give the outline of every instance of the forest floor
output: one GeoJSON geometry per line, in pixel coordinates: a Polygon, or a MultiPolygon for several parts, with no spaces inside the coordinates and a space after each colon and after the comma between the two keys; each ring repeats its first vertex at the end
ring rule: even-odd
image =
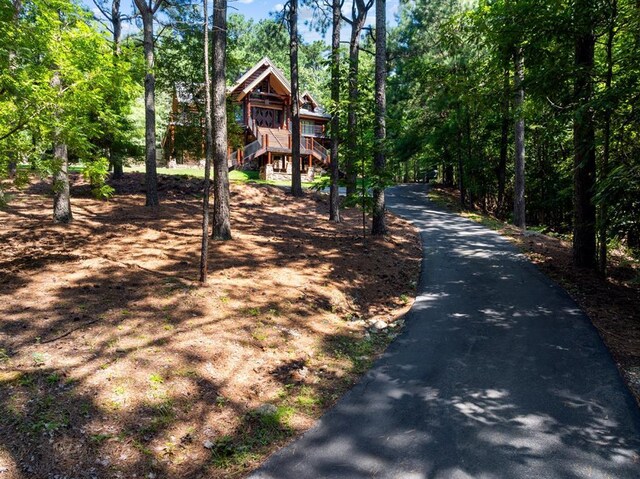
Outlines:
{"type": "Polygon", "coordinates": [[[517,228],[479,211],[460,211],[458,191],[437,186],[430,191],[430,198],[439,204],[458,211],[464,216],[481,223],[510,239],[538,268],[564,288],[577,304],[586,312],[612,354],[629,388],[640,406],[640,262],[621,250],[610,251],[607,277],[603,278],[594,272],[573,267],[571,242],[565,239],[532,231],[523,232],[517,228]]]}
{"type": "Polygon", "coordinates": [[[114,185],[119,194],[109,201],[92,200],[85,183],[74,175],[72,193],[73,222],[67,226],[52,223],[50,186],[35,181],[25,190],[14,192],[10,205],[0,212],[0,456],[0,479],[160,478],[241,477],[258,465],[265,456],[308,427],[354,383],[403,326],[397,319],[412,305],[422,255],[415,229],[405,221],[390,215],[390,236],[361,243],[359,211],[345,211],[342,225],[328,222],[326,198],[313,193],[297,200],[275,186],[232,184],[232,241],[210,243],[210,280],[204,287],[197,283],[201,220],[201,179],[160,176],[161,208],[144,208],[143,175],[133,173],[114,185]],[[378,319],[390,325],[378,333],[372,323],[378,319]]]}

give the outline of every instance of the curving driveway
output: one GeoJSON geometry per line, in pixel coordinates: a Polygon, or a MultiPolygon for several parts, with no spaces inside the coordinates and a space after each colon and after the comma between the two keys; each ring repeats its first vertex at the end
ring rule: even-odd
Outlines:
{"type": "Polygon", "coordinates": [[[640,415],[610,356],[589,321],[568,295],[544,276],[499,235],[475,223],[439,209],[427,200],[425,185],[406,185],[387,190],[390,210],[413,221],[422,234],[424,258],[417,299],[407,318],[406,329],[365,377],[306,434],[272,456],[251,478],[259,479],[366,478],[431,479],[494,478],[589,478],[640,479],[640,415]]]}

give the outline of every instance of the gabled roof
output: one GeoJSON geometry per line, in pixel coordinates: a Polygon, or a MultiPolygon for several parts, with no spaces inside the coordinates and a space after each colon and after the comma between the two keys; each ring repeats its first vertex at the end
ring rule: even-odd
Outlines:
{"type": "Polygon", "coordinates": [[[229,89],[228,94],[236,96],[237,100],[241,100],[245,96],[262,81],[272,74],[278,84],[289,94],[291,94],[291,87],[289,82],[284,75],[269,58],[265,56],[249,70],[240,77],[233,86],[229,89]]]}
{"type": "MultiPolygon", "coordinates": [[[[232,87],[228,89],[228,94],[233,97],[235,101],[240,101],[260,84],[264,80],[271,75],[274,83],[282,89],[286,95],[291,95],[291,85],[283,73],[269,58],[265,56],[250,69],[241,76],[232,87]]],[[[300,97],[301,105],[306,97],[311,102],[315,111],[310,111],[301,107],[300,112],[301,116],[327,119],[332,117],[324,111],[321,106],[307,90],[300,97]]]]}
{"type": "Polygon", "coordinates": [[[320,105],[314,98],[310,93],[309,91],[305,91],[300,97],[301,100],[304,104],[304,98],[307,97],[310,102],[313,106],[315,108],[319,107],[320,105]]]}
{"type": "Polygon", "coordinates": [[[312,111],[302,108],[300,108],[300,116],[304,118],[304,117],[317,118],[326,119],[330,119],[332,118],[330,114],[327,114],[324,110],[318,109],[318,111],[312,111]]]}

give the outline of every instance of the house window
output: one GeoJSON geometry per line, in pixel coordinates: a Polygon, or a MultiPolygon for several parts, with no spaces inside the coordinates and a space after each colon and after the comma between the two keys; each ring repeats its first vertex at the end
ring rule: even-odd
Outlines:
{"type": "Polygon", "coordinates": [[[313,136],[317,134],[317,127],[314,122],[307,120],[302,120],[301,123],[301,131],[303,135],[313,136]]]}

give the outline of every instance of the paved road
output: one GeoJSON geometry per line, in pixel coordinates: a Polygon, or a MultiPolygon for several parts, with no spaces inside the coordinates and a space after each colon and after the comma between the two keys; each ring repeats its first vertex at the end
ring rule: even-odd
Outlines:
{"type": "Polygon", "coordinates": [[[640,415],[600,337],[573,301],[514,250],[503,238],[477,224],[440,210],[427,202],[425,185],[406,185],[389,190],[388,203],[393,211],[413,221],[420,228],[425,253],[417,301],[407,316],[407,328],[369,372],[312,430],[274,455],[251,477],[263,479],[367,478],[437,479],[487,478],[640,478],[640,415]]]}

